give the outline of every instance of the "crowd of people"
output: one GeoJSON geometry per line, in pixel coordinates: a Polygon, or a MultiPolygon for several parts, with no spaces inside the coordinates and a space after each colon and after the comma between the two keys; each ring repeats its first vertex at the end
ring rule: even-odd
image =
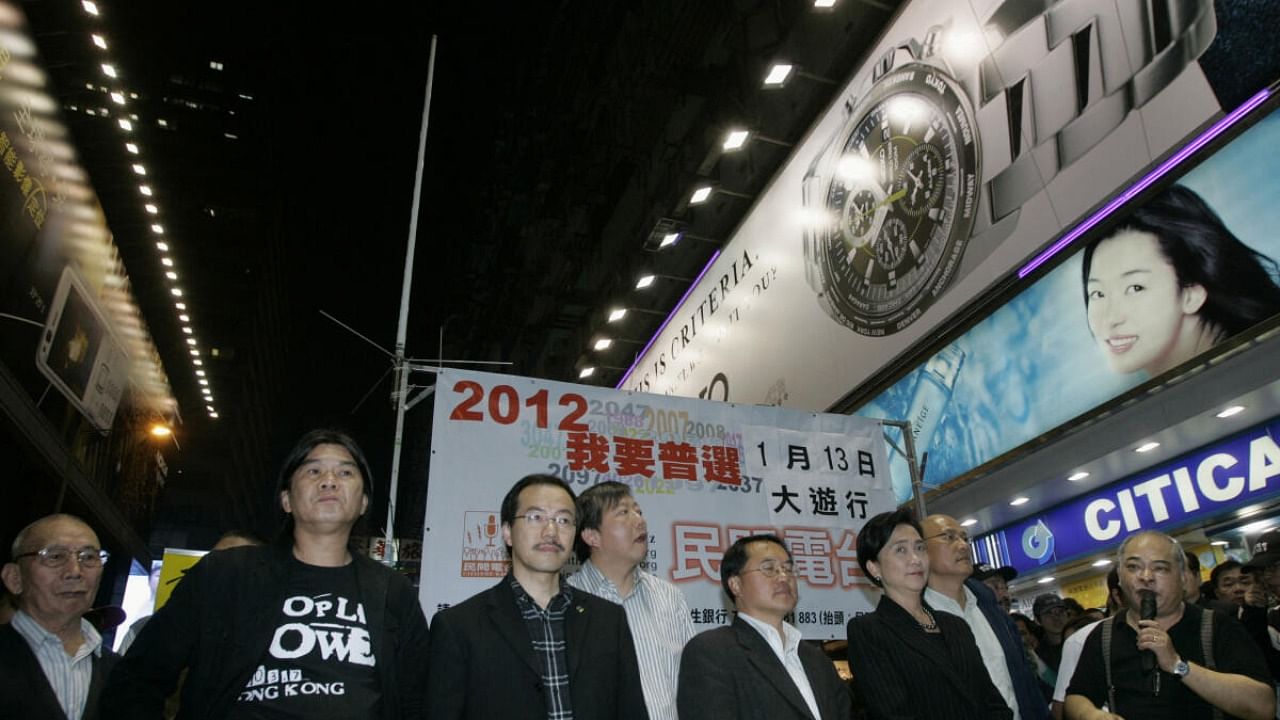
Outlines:
{"type": "Polygon", "coordinates": [[[1092,610],[1050,593],[1035,598],[1031,617],[1011,612],[1013,569],[973,565],[970,538],[956,519],[940,514],[919,520],[905,508],[874,516],[857,533],[857,559],[864,573],[882,592],[876,609],[847,623],[847,657],[853,681],[842,680],[827,654],[789,622],[800,595],[790,548],[774,534],[742,536],[725,551],[719,567],[723,591],[736,612],[730,625],[695,634],[688,605],[678,587],[642,569],[651,538],[640,506],[626,484],[605,481],[578,495],[558,476],[532,475],[518,480],[501,501],[501,534],[509,551],[510,572],[489,589],[436,614],[429,629],[414,586],[402,575],[349,549],[352,530],[368,506],[371,474],[363,453],[349,435],[325,429],[304,435],[285,461],[277,493],[287,521],[278,541],[266,543],[235,536],[199,561],[117,657],[87,617],[108,557],[91,526],[70,514],[43,517],[19,532],[1,576],[14,602],[11,619],[0,628],[0,718],[197,718],[668,719],[1013,718],[1019,720],[1136,718],[1274,718],[1280,667],[1280,617],[1268,610],[1268,599],[1280,593],[1280,532],[1264,533],[1248,563],[1221,562],[1202,587],[1199,559],[1163,532],[1141,531],[1124,539],[1107,580],[1107,607],[1092,610]],[[575,552],[582,568],[566,578],[564,569],[575,552]]]}

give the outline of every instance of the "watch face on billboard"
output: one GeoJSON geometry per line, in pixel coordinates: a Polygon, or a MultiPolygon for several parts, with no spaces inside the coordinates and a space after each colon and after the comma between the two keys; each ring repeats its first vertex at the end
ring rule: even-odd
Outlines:
{"type": "Polygon", "coordinates": [[[36,358],[38,370],[56,387],[101,431],[110,427],[122,394],[128,370],[128,359],[112,335],[103,315],[82,281],[69,266],[63,270],[43,331],[36,358]]]}

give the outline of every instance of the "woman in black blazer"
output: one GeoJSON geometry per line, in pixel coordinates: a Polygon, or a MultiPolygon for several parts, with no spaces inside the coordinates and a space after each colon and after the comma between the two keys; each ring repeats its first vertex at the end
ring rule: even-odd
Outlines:
{"type": "Polygon", "coordinates": [[[1012,712],[990,680],[972,633],[963,619],[930,609],[921,597],[928,580],[929,561],[920,526],[909,509],[875,515],[860,531],[857,540],[857,556],[863,572],[885,591],[874,613],[852,619],[847,626],[849,665],[860,696],[865,701],[869,718],[892,720],[909,718],[995,720],[1012,718],[1012,712]]]}

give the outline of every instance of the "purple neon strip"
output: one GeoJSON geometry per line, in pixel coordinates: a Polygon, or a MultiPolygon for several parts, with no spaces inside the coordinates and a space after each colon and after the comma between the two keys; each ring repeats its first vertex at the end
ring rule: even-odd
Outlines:
{"type": "Polygon", "coordinates": [[[695,278],[677,304],[641,351],[621,379],[614,388],[619,390],[625,383],[655,342],[678,312],[722,252],[718,248],[712,255],[702,270],[695,278]]]}
{"type": "Polygon", "coordinates": [[[1134,197],[1149,187],[1265,101],[1271,94],[1270,89],[1264,89],[1219,121],[1131,186],[1126,191],[1081,223],[1018,271],[1018,279],[1024,278],[1105,219],[1134,197]]]}

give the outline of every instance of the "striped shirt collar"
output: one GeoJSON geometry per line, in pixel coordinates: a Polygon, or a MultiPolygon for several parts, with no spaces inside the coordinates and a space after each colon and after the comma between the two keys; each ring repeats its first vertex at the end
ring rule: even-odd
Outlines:
{"type": "Polygon", "coordinates": [[[623,598],[619,589],[604,573],[589,560],[582,564],[578,573],[581,583],[586,590],[611,601],[621,604],[632,596],[642,594],[647,581],[646,573],[642,572],[638,566],[632,568],[632,574],[634,579],[631,593],[627,598],[623,598]]]}
{"type": "MultiPolygon", "coordinates": [[[[12,626],[27,642],[34,650],[46,644],[55,645],[61,648],[63,643],[59,637],[42,626],[32,617],[23,610],[18,610],[11,621],[12,626]]],[[[82,617],[80,623],[80,629],[84,642],[75,655],[75,659],[91,654],[97,657],[101,657],[102,649],[102,637],[95,627],[82,617]]]]}

